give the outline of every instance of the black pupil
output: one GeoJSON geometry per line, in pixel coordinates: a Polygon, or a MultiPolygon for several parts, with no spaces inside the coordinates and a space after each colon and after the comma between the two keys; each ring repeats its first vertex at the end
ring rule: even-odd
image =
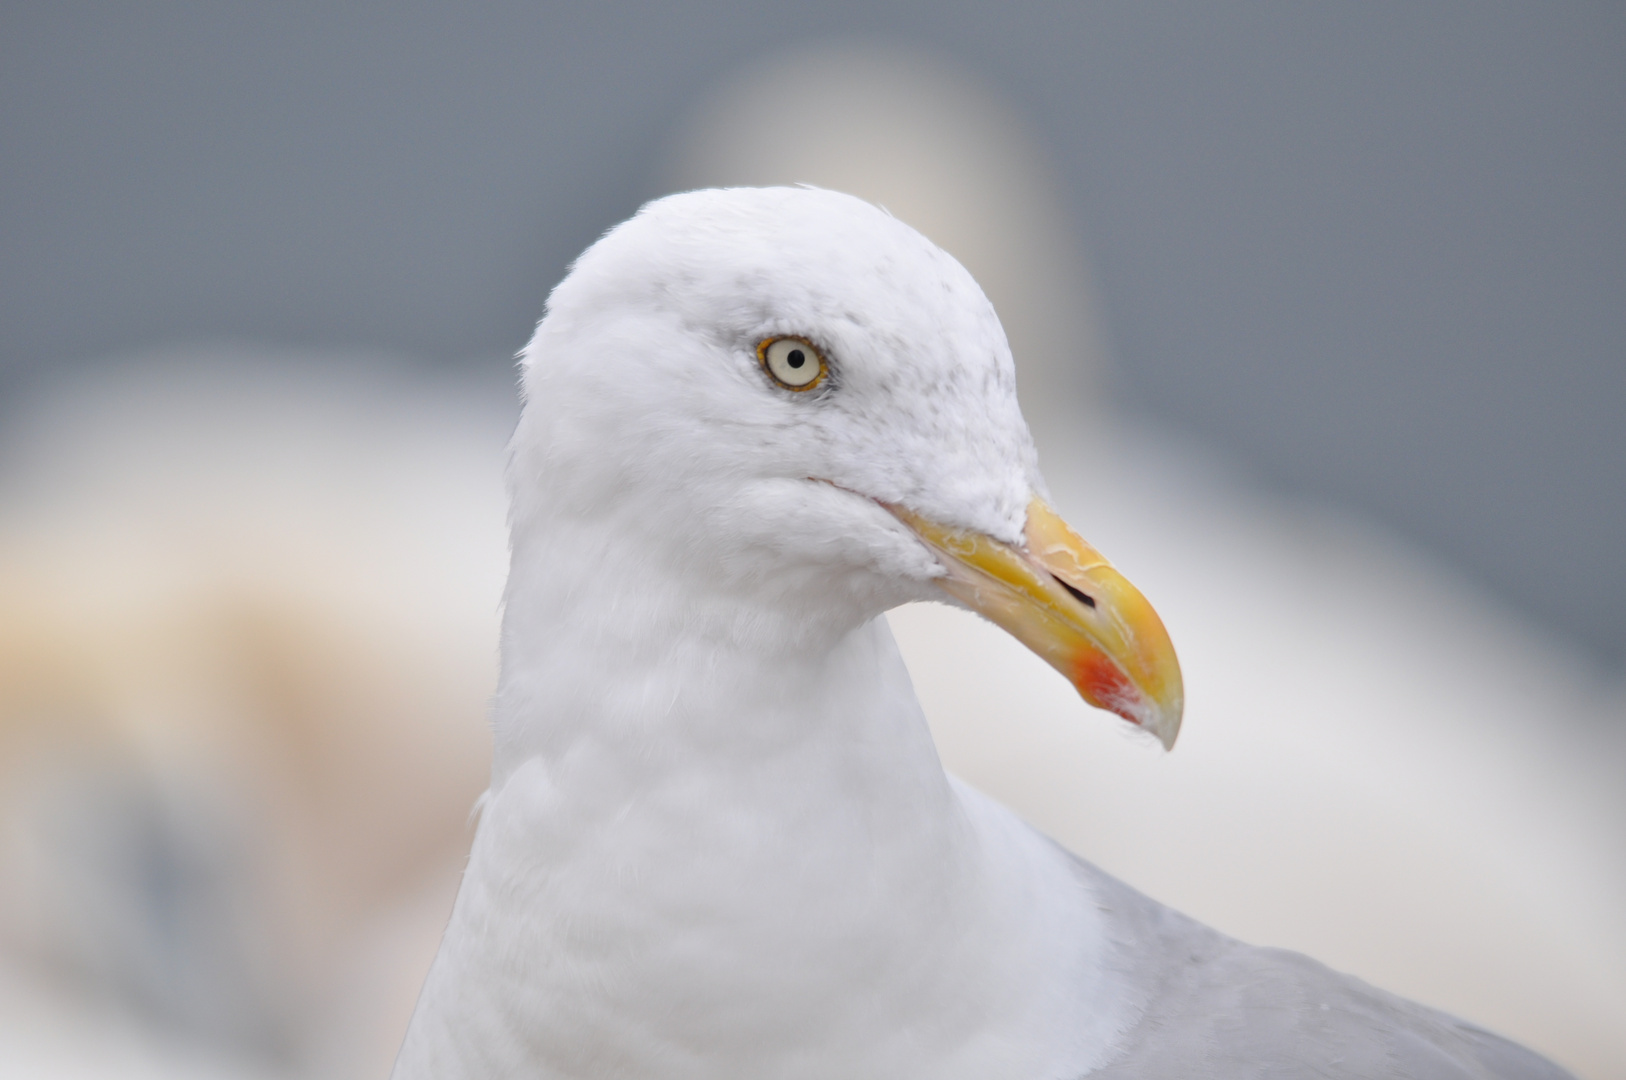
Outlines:
{"type": "Polygon", "coordinates": [[[787,354],[787,362],[790,367],[794,369],[802,367],[805,362],[805,355],[803,351],[799,349],[794,349],[787,354]]]}

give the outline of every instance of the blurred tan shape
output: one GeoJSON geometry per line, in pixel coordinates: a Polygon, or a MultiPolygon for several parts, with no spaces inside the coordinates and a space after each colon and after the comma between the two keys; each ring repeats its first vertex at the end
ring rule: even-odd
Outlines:
{"type": "Polygon", "coordinates": [[[499,459],[510,404],[489,405],[400,364],[219,353],[132,361],[45,394],[8,436],[0,558],[0,971],[9,966],[72,1000],[133,1018],[174,1041],[302,1076],[385,1072],[444,920],[466,844],[468,815],[489,765],[483,709],[494,675],[496,611],[504,563],[499,459]]]}

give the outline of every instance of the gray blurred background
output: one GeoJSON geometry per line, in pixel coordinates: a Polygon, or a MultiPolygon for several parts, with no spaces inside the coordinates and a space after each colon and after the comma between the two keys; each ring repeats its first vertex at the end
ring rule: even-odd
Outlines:
{"type": "Polygon", "coordinates": [[[832,37],[913,43],[941,55],[1005,94],[1048,145],[1079,235],[1092,253],[1120,405],[1193,434],[1284,489],[1353,505],[1450,560],[1538,622],[1613,666],[1626,657],[1626,481],[1626,8],[1607,4],[820,3],[534,4],[188,3],[6,5],[0,26],[0,394],[130,348],[219,340],[388,350],[445,364],[499,365],[525,340],[547,290],[582,246],[655,193],[671,124],[723,74],[760,51],[832,37]]]}

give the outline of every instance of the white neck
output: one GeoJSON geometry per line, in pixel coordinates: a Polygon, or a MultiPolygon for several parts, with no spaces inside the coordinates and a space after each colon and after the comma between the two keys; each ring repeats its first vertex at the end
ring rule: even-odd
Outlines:
{"type": "Polygon", "coordinates": [[[492,784],[457,908],[404,1049],[397,1076],[904,1077],[1074,1077],[1098,1063],[1120,1021],[1098,914],[1064,856],[1010,813],[945,777],[901,659],[883,621],[811,606],[796,624],[745,597],[703,603],[655,561],[586,541],[603,530],[557,523],[516,544],[504,625],[504,671],[495,711],[497,753],[492,784]]]}

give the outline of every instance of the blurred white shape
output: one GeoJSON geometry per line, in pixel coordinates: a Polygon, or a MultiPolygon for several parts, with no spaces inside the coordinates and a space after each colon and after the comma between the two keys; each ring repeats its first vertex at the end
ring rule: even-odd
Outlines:
{"type": "Polygon", "coordinates": [[[120,1011],[84,1001],[80,996],[55,993],[35,982],[19,980],[0,963],[0,1080],[257,1080],[277,1080],[279,1074],[270,1068],[257,1067],[229,1054],[214,1053],[163,1035],[138,1019],[120,1011]]]}
{"type": "Polygon", "coordinates": [[[1005,104],[948,65],[913,52],[844,44],[766,55],[719,85],[681,126],[664,180],[667,187],[810,182],[878,201],[963,260],[999,308],[1017,359],[1020,390],[1059,509],[1154,599],[1170,628],[1187,674],[1188,714],[1179,746],[1167,757],[1086,708],[1064,682],[1002,632],[950,608],[914,605],[890,616],[947,766],[1082,854],[1160,899],[1245,940],[1296,948],[1379,985],[1500,1030],[1599,1080],[1626,1074],[1626,744],[1626,701],[1516,618],[1388,537],[1334,513],[1313,513],[1270,498],[1174,437],[1110,419],[1099,395],[1105,360],[1085,267],[1039,142],[1005,104]]]}
{"type": "Polygon", "coordinates": [[[928,53],[859,44],[837,44],[765,55],[702,99],[675,133],[661,182],[669,190],[722,186],[806,183],[854,194],[886,208],[930,237],[968,267],[995,304],[1017,357],[1019,394],[1043,449],[1052,424],[1077,424],[1105,374],[1105,355],[1088,272],[1037,136],[1019,113],[992,92],[928,53]]]}
{"type": "Polygon", "coordinates": [[[484,785],[489,756],[482,713],[494,679],[497,606],[506,563],[501,453],[516,407],[506,378],[488,392],[383,360],[215,350],[115,363],[50,388],[7,419],[0,477],[0,974],[17,997],[31,984],[61,1023],[27,1022],[27,1013],[0,1009],[0,1076],[25,1050],[44,1061],[56,1032],[64,1070],[95,1046],[110,1071],[122,1046],[135,1076],[148,1060],[248,1062],[242,1068],[316,1077],[385,1073],[451,904],[472,801],[484,785]]]}

